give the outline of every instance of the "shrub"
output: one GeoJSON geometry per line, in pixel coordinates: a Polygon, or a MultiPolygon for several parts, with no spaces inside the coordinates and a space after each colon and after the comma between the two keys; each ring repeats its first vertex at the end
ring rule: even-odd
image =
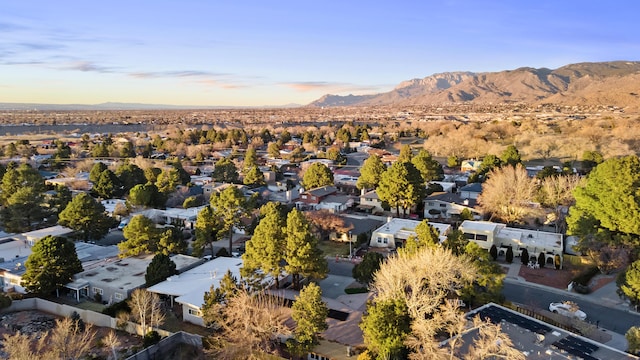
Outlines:
{"type": "Polygon", "coordinates": [[[126,300],[123,301],[114,303],[104,309],[103,309],[102,313],[109,316],[114,317],[120,312],[124,312],[128,313],[132,312],[126,300]]]}
{"type": "Polygon", "coordinates": [[[529,261],[529,254],[527,249],[525,247],[522,251],[521,256],[521,263],[524,265],[528,265],[529,261]]]}
{"type": "Polygon", "coordinates": [[[555,254],[554,259],[554,265],[556,270],[559,270],[561,266],[561,259],[559,254],[555,254]]]}
{"type": "Polygon", "coordinates": [[[514,254],[511,246],[509,247],[508,247],[505,255],[505,259],[507,263],[512,263],[513,261],[514,254]]]}
{"type": "Polygon", "coordinates": [[[225,247],[223,247],[216,253],[216,257],[230,257],[230,255],[228,251],[225,247]]]}
{"type": "Polygon", "coordinates": [[[538,257],[537,260],[539,267],[542,268],[545,266],[546,261],[546,257],[544,252],[541,252],[538,257]]]}
{"type": "Polygon", "coordinates": [[[579,284],[587,287],[590,281],[595,275],[599,273],[599,271],[597,267],[589,267],[589,268],[585,270],[580,273],[575,277],[572,280],[575,284],[579,284]]]}
{"type": "Polygon", "coordinates": [[[489,251],[491,257],[494,261],[497,260],[498,255],[498,251],[496,245],[495,247],[495,243],[494,245],[492,245],[489,251]]]}
{"type": "Polygon", "coordinates": [[[144,336],[143,341],[143,347],[146,348],[153,345],[157,344],[161,339],[161,337],[158,333],[157,331],[153,330],[151,331],[150,331],[144,336]]]}
{"type": "Polygon", "coordinates": [[[12,302],[12,299],[8,296],[3,293],[0,293],[0,309],[2,309],[6,308],[10,306],[12,302]]]}

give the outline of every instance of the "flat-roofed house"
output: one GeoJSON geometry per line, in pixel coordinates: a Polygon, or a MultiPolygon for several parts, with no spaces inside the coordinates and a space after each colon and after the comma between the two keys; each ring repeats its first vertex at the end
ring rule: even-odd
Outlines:
{"type": "MultiPolygon", "coordinates": [[[[415,228],[421,221],[407,219],[391,218],[388,222],[373,231],[369,245],[370,247],[381,248],[395,249],[399,247],[403,247],[409,237],[416,236],[415,228]]],[[[451,230],[451,225],[439,223],[429,222],[429,225],[433,226],[439,233],[440,241],[441,242],[445,240],[447,235],[451,230]]]]}
{"type": "Polygon", "coordinates": [[[511,247],[515,256],[520,256],[525,248],[531,257],[538,257],[541,252],[545,254],[546,263],[554,263],[555,256],[559,254],[562,263],[563,251],[563,235],[561,234],[536,230],[513,228],[508,227],[504,224],[484,221],[476,221],[466,220],[461,224],[459,228],[464,234],[467,239],[474,242],[484,249],[490,249],[493,244],[498,248],[499,254],[506,251],[507,248],[511,247]]]}
{"type": "Polygon", "coordinates": [[[148,291],[168,296],[173,301],[182,305],[183,313],[183,320],[197,325],[204,326],[204,321],[202,317],[202,307],[204,303],[204,298],[205,292],[209,292],[212,286],[215,288],[219,286],[221,280],[229,270],[236,279],[240,279],[240,269],[243,263],[241,258],[218,257],[182,273],[178,275],[171,276],[166,280],[149,288],[148,291]]]}

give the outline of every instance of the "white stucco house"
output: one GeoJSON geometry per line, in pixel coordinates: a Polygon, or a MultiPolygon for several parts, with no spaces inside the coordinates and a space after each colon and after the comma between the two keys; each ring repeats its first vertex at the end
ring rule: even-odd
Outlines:
{"type": "MultiPolygon", "coordinates": [[[[395,249],[403,246],[408,238],[416,235],[415,229],[421,221],[407,219],[393,218],[389,218],[388,222],[373,231],[369,245],[370,247],[377,248],[395,249]]],[[[439,233],[441,242],[445,240],[447,235],[451,230],[451,225],[439,223],[429,222],[429,225],[433,226],[439,233]]]]}

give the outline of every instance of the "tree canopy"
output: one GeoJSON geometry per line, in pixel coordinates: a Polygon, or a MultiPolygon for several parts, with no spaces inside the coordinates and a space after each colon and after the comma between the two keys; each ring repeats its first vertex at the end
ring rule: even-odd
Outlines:
{"type": "Polygon", "coordinates": [[[80,193],[71,200],[59,215],[59,224],[74,229],[80,233],[84,241],[92,239],[99,239],[105,236],[108,232],[110,228],[115,227],[117,221],[106,214],[104,206],[89,195],[85,193],[80,193]]]}
{"type": "Polygon", "coordinates": [[[48,236],[37,241],[32,248],[32,252],[25,263],[26,271],[22,278],[22,285],[29,292],[44,295],[48,294],[72,281],[73,275],[83,270],[81,262],[78,258],[74,244],[68,240],[61,237],[48,236]]]}
{"type": "Polygon", "coordinates": [[[327,304],[322,301],[322,292],[319,286],[312,282],[305,286],[300,292],[292,306],[292,317],[296,324],[294,332],[296,346],[293,347],[297,350],[303,350],[302,353],[307,353],[312,350],[315,345],[318,344],[318,334],[329,328],[326,321],[328,310],[327,304]]]}
{"type": "Polygon", "coordinates": [[[318,241],[311,231],[310,225],[304,215],[298,209],[294,209],[287,215],[286,228],[286,232],[285,259],[286,263],[285,270],[292,275],[293,284],[296,289],[299,289],[301,276],[313,279],[323,279],[328,271],[328,266],[327,262],[318,246],[318,241]]]}
{"type": "Polygon", "coordinates": [[[441,164],[439,162],[432,158],[431,154],[423,149],[411,159],[411,161],[422,176],[425,183],[432,181],[438,181],[444,179],[444,171],[441,164]]]}
{"type": "Polygon", "coordinates": [[[396,208],[396,212],[399,217],[400,214],[400,208],[402,208],[404,213],[413,206],[421,202],[425,195],[426,191],[421,174],[411,162],[404,162],[396,161],[392,166],[383,173],[379,184],[376,190],[379,198],[390,206],[396,208]]]}
{"type": "Polygon", "coordinates": [[[229,242],[229,253],[232,252],[234,228],[241,228],[243,225],[242,218],[248,214],[252,207],[252,203],[251,199],[246,198],[240,189],[235,186],[229,186],[222,191],[212,195],[210,201],[210,205],[213,211],[213,216],[220,219],[220,227],[219,234],[227,233],[229,242]]]}
{"type": "Polygon", "coordinates": [[[537,185],[535,180],[529,177],[525,168],[521,164],[515,167],[509,166],[494,169],[489,173],[487,181],[483,185],[482,192],[477,200],[480,208],[493,217],[497,218],[510,224],[519,222],[523,220],[528,216],[535,213],[536,209],[531,205],[537,194],[537,185]]]}
{"type": "Polygon", "coordinates": [[[123,233],[125,241],[119,243],[118,247],[120,251],[120,257],[136,256],[142,253],[154,253],[157,247],[160,233],[151,219],[143,215],[135,215],[123,229],[123,233]]]}
{"type": "Polygon", "coordinates": [[[319,162],[315,162],[310,165],[305,171],[303,177],[302,183],[303,187],[307,190],[324,186],[333,185],[334,183],[334,179],[333,174],[329,168],[325,165],[319,162]]]}
{"type": "Polygon", "coordinates": [[[212,176],[213,179],[218,182],[229,183],[238,183],[239,178],[239,174],[236,166],[230,158],[225,157],[220,159],[215,163],[215,167],[212,176]]]}
{"type": "Polygon", "coordinates": [[[207,245],[211,247],[211,255],[215,255],[214,253],[213,242],[218,241],[218,233],[220,232],[222,225],[219,219],[214,215],[214,211],[209,205],[200,210],[196,218],[195,229],[195,241],[193,245],[193,252],[194,256],[202,256],[207,245]]]}
{"type": "Polygon", "coordinates": [[[242,256],[243,260],[243,266],[241,270],[242,277],[250,278],[259,273],[260,274],[268,275],[275,279],[277,284],[280,276],[284,269],[283,259],[285,254],[285,235],[286,217],[281,209],[282,205],[277,202],[270,202],[262,206],[260,210],[262,217],[255,229],[253,235],[245,244],[245,252],[242,256]]]}
{"type": "Polygon", "coordinates": [[[570,209],[569,216],[567,217],[568,233],[579,236],[582,242],[594,236],[598,241],[611,244],[622,242],[637,246],[640,242],[640,159],[636,156],[627,156],[625,157],[608,159],[591,171],[584,186],[578,186],[574,191],[576,203],[570,209]]]}
{"type": "Polygon", "coordinates": [[[360,170],[360,175],[357,180],[356,185],[358,189],[372,189],[377,187],[381,179],[382,175],[386,171],[386,166],[382,162],[380,158],[376,155],[370,155],[364,162],[360,170]]]}
{"type": "Polygon", "coordinates": [[[146,270],[145,276],[146,286],[149,287],[165,280],[170,276],[177,274],[176,265],[170,258],[168,255],[162,254],[156,254],[153,258],[151,262],[148,266],[146,270]]]}

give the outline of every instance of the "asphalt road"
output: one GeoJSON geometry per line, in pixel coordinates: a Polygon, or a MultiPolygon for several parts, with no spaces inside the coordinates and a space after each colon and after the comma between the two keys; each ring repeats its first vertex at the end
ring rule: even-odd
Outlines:
{"type": "Polygon", "coordinates": [[[551,291],[541,288],[528,286],[521,284],[509,282],[504,282],[503,293],[507,300],[536,308],[548,310],[548,307],[551,302],[555,302],[569,300],[576,302],[582,311],[587,314],[587,321],[609,330],[623,335],[631,326],[640,326],[640,316],[634,313],[614,308],[603,306],[591,301],[587,301],[568,292],[564,295],[560,295],[555,291],[551,291]]]}
{"type": "Polygon", "coordinates": [[[347,260],[343,259],[336,263],[335,257],[327,257],[329,272],[329,274],[334,275],[352,277],[352,271],[354,264],[347,260]]]}

